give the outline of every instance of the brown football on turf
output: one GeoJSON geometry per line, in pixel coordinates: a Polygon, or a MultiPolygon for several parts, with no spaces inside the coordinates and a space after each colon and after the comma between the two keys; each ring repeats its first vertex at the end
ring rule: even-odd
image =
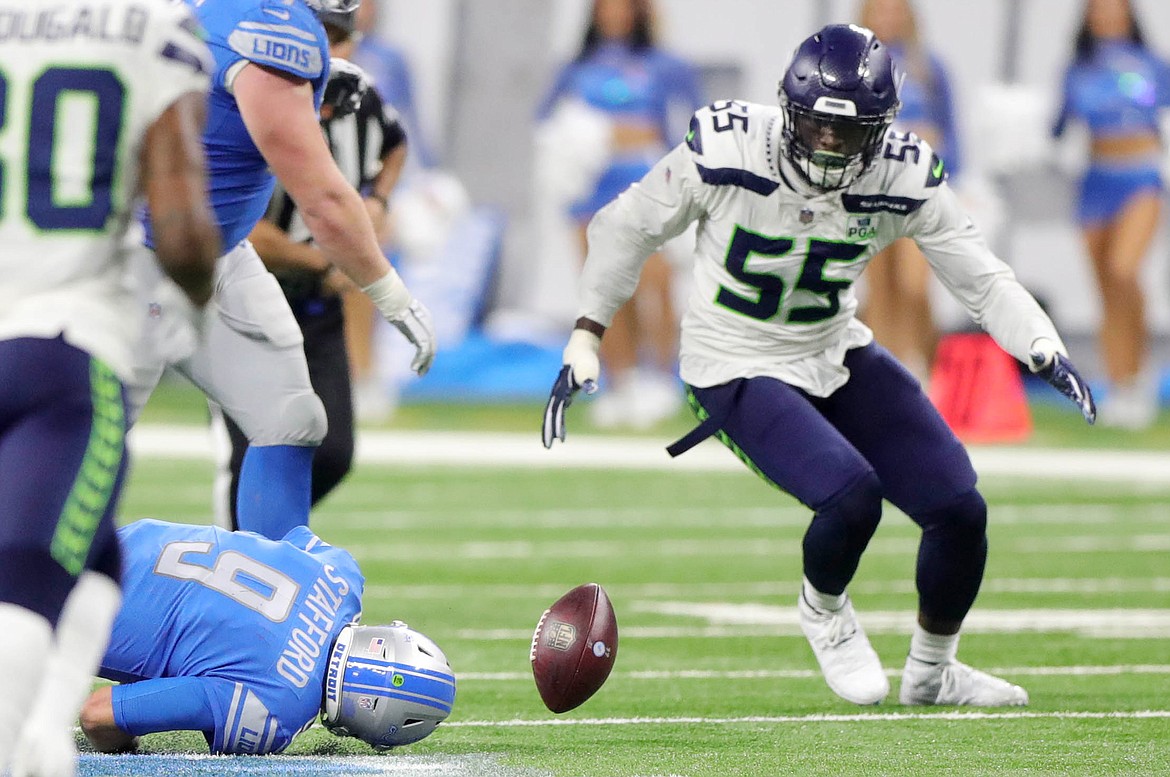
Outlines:
{"type": "Polygon", "coordinates": [[[618,643],[616,616],[607,594],[599,584],[589,583],[574,588],[559,599],[543,613],[534,631],[530,656],[536,686],[545,705],[554,713],[562,713],[580,706],[599,689],[609,676],[616,658],[618,643]]]}

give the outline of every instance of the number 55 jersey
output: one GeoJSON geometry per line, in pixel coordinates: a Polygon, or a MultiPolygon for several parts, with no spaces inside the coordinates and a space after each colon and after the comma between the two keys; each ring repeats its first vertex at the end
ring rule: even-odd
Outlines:
{"type": "Polygon", "coordinates": [[[188,9],[162,0],[106,0],[62,5],[1,0],[0,13],[0,193],[0,338],[64,336],[65,341],[99,358],[125,380],[130,368],[130,351],[139,327],[138,318],[127,313],[134,302],[126,281],[121,244],[139,182],[139,160],[145,131],[184,93],[207,91],[212,60],[188,9]]]}
{"type": "Polygon", "coordinates": [[[364,579],[351,553],[321,541],[305,526],[294,528],[279,543],[249,532],[230,532],[217,527],[139,520],[117,531],[123,550],[123,600],[99,674],[105,678],[132,684],[114,688],[115,721],[129,733],[196,728],[189,721],[197,719],[213,753],[278,753],[320,713],[329,650],[340,631],[359,617],[364,579]],[[193,695],[205,713],[191,717],[185,711],[193,695]],[[142,681],[156,683],[149,695],[140,694],[133,684],[142,681]],[[160,677],[185,686],[181,696],[167,696],[176,689],[160,677]],[[168,697],[179,701],[168,710],[168,697]]]}
{"type": "Polygon", "coordinates": [[[849,379],[843,360],[847,350],[870,343],[873,333],[857,318],[855,286],[870,258],[899,237],[911,237],[919,244],[939,279],[1006,351],[1025,362],[1032,342],[1042,336],[1061,342],[1050,320],[1003,262],[993,255],[947,185],[943,164],[927,143],[910,134],[891,131],[869,168],[846,188],[826,191],[811,187],[782,153],[783,112],[777,107],[725,100],[696,112],[685,141],[665,156],[646,176],[598,213],[588,228],[589,253],[581,281],[579,314],[606,325],[635,287],[644,258],[695,222],[696,228],[692,290],[682,322],[679,375],[690,385],[708,387],[747,377],[771,376],[818,396],[828,396],[849,379]]]}

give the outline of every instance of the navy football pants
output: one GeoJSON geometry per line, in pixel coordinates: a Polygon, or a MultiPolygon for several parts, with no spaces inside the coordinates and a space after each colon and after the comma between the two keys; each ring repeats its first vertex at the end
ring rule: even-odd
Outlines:
{"type": "Polygon", "coordinates": [[[692,406],[699,418],[725,417],[717,436],[764,478],[816,512],[803,542],[805,575],[816,588],[826,593],[842,593],[854,574],[861,556],[880,519],[882,497],[898,507],[923,528],[916,573],[921,612],[933,619],[961,621],[976,598],[986,559],[986,506],[975,489],[976,475],[965,450],[910,374],[883,348],[874,344],[849,351],[844,362],[852,374],[848,382],[827,398],[816,398],[782,381],[765,377],[742,379],[709,388],[688,387],[692,406]]]}
{"type": "Polygon", "coordinates": [[[114,514],[126,467],[126,406],[122,383],[104,364],[58,338],[0,339],[0,602],[8,602],[43,615],[55,626],[66,597],[83,568],[93,569],[119,580],[120,556],[114,530],[114,514]]]}

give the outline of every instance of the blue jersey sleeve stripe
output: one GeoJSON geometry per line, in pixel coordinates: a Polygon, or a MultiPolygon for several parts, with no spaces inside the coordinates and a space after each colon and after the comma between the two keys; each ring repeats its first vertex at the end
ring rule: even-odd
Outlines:
{"type": "Polygon", "coordinates": [[[227,724],[222,732],[217,732],[217,744],[220,749],[230,753],[236,744],[240,723],[243,713],[243,704],[244,686],[237,682],[235,687],[226,718],[227,724]]]}
{"type": "Polygon", "coordinates": [[[189,66],[197,73],[210,74],[210,67],[205,58],[194,52],[184,48],[172,42],[167,42],[160,53],[161,57],[189,66]]]}
{"type": "Polygon", "coordinates": [[[746,189],[763,196],[767,196],[774,192],[779,186],[778,182],[773,181],[745,170],[734,168],[708,168],[695,163],[702,181],[708,185],[721,186],[734,186],[746,189]]]}
{"type": "Polygon", "coordinates": [[[237,26],[238,29],[256,30],[268,33],[273,33],[279,36],[292,36],[311,43],[316,43],[318,40],[317,36],[313,33],[291,25],[272,24],[248,21],[241,21],[237,26]]]}

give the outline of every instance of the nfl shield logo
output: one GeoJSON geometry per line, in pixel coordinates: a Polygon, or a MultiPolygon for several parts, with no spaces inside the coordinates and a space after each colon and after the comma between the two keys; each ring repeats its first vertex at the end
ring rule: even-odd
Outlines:
{"type": "Polygon", "coordinates": [[[374,701],[371,697],[361,696],[358,700],[358,706],[362,709],[366,710],[370,710],[374,709],[375,705],[374,701]]]}
{"type": "Polygon", "coordinates": [[[814,212],[810,209],[806,207],[801,210],[799,214],[799,222],[806,225],[812,222],[814,218],[814,212]]]}

